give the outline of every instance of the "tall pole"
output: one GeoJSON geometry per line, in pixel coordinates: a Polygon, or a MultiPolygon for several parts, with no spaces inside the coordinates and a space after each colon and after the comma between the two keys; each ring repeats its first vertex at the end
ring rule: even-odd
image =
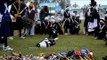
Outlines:
{"type": "Polygon", "coordinates": [[[21,4],[20,0],[17,2],[19,3],[18,7],[18,11],[17,14],[19,14],[20,10],[20,4],[21,4]]]}
{"type": "MultiPolygon", "coordinates": [[[[50,17],[51,15],[51,3],[50,5],[50,17]]],[[[52,1],[53,0],[49,0],[50,4],[52,1]]]]}

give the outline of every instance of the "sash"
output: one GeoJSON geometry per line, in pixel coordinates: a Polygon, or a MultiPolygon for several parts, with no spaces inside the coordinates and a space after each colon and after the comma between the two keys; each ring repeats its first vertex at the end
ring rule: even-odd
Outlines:
{"type": "Polygon", "coordinates": [[[0,24],[2,22],[2,18],[3,16],[0,12],[0,24]]]}

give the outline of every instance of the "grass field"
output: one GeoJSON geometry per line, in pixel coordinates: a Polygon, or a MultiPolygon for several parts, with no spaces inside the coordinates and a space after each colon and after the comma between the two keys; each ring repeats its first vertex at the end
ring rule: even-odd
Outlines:
{"type": "MultiPolygon", "coordinates": [[[[26,37],[26,39],[21,39],[16,36],[15,35],[14,40],[8,40],[9,44],[13,49],[14,47],[14,51],[16,51],[14,52],[21,51],[23,55],[28,55],[33,54],[35,55],[39,53],[41,53],[54,52],[58,53],[62,51],[69,52],[67,51],[74,50],[80,50],[85,47],[85,48],[89,48],[88,49],[93,51],[94,52],[94,56],[95,60],[102,60],[102,57],[106,55],[107,55],[107,47],[104,42],[103,40],[95,40],[93,36],[87,36],[82,34],[82,30],[80,31],[80,35],[67,35],[69,36],[63,35],[59,35],[59,40],[57,40],[56,45],[52,46],[53,47],[43,48],[39,48],[35,47],[36,43],[40,42],[40,41],[46,37],[48,36],[46,35],[36,35],[32,37],[28,36],[30,37],[26,37]]],[[[0,55],[2,55],[6,53],[12,53],[9,51],[0,51],[0,55]]],[[[82,24],[81,26],[83,26],[82,24]]]]}

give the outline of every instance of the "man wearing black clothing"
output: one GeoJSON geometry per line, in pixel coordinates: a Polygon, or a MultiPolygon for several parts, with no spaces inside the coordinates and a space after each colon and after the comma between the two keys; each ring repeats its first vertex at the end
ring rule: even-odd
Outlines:
{"type": "Polygon", "coordinates": [[[64,15],[64,33],[68,33],[69,26],[70,18],[70,13],[68,11],[70,10],[66,9],[68,10],[65,10],[64,15]]]}
{"type": "Polygon", "coordinates": [[[15,18],[13,18],[13,23],[12,21],[13,25],[13,29],[15,30],[19,30],[19,36],[20,38],[24,38],[22,35],[23,23],[22,18],[20,18],[24,16],[26,11],[26,7],[25,0],[17,0],[14,4],[13,3],[10,11],[11,15],[15,18]]]}

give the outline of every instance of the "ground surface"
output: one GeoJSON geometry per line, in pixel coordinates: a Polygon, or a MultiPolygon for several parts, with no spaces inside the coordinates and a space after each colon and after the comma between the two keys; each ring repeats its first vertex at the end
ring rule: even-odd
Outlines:
{"type": "MultiPolygon", "coordinates": [[[[102,57],[106,55],[107,55],[107,47],[104,42],[103,40],[95,40],[93,36],[87,36],[82,34],[82,28],[79,35],[66,35],[68,36],[64,35],[59,35],[59,40],[57,40],[56,45],[52,46],[53,47],[43,48],[39,48],[35,47],[36,44],[46,37],[48,36],[46,35],[36,35],[32,37],[28,36],[28,37],[25,38],[27,39],[21,39],[17,37],[17,34],[14,38],[14,40],[8,40],[9,44],[13,49],[14,47],[14,51],[21,51],[23,55],[28,55],[33,54],[35,55],[39,53],[41,53],[54,52],[58,53],[62,51],[69,52],[67,51],[74,50],[80,50],[85,47],[85,48],[89,48],[88,49],[93,51],[94,52],[94,56],[95,60],[102,60],[102,57]]],[[[10,51],[4,52],[6,51],[0,51],[0,55],[6,54],[7,53],[11,53],[10,51]]]]}

